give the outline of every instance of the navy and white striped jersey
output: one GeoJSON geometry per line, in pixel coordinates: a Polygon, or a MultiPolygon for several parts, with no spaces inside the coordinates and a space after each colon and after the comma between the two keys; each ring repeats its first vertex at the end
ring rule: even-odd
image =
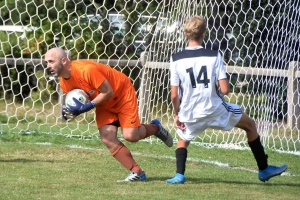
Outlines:
{"type": "Polygon", "coordinates": [[[179,95],[181,100],[179,116],[181,122],[194,122],[196,119],[204,117],[214,112],[219,105],[223,103],[223,99],[215,85],[218,80],[227,78],[221,55],[218,51],[204,49],[201,45],[196,47],[188,47],[184,50],[171,56],[170,71],[171,75],[170,78],[171,86],[179,86],[179,95]]]}

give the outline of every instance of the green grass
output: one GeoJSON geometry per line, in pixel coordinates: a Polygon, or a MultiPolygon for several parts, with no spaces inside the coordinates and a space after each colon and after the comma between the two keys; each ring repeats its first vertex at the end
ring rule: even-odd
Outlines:
{"type": "Polygon", "coordinates": [[[275,177],[264,183],[258,180],[256,170],[256,164],[250,150],[235,150],[215,148],[209,148],[193,145],[189,146],[189,158],[186,171],[187,182],[183,185],[168,185],[164,181],[175,174],[175,164],[174,153],[175,147],[168,148],[161,143],[150,143],[143,141],[136,143],[123,142],[132,152],[136,160],[146,172],[148,178],[147,182],[131,183],[117,183],[116,180],[125,178],[129,173],[111,155],[99,139],[84,140],[67,137],[63,135],[45,134],[34,133],[30,134],[16,134],[8,133],[0,135],[0,183],[1,187],[0,194],[0,199],[92,199],[120,199],[124,200],[131,199],[223,199],[298,199],[300,183],[300,160],[298,155],[280,153],[267,150],[270,164],[278,165],[286,162],[289,167],[287,171],[283,176],[275,177]]]}

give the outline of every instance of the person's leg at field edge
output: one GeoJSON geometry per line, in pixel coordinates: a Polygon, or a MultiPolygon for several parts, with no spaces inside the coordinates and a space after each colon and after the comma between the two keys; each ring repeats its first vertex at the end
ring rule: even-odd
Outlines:
{"type": "Polygon", "coordinates": [[[287,165],[283,165],[278,167],[274,166],[268,165],[268,160],[267,162],[268,157],[265,153],[264,148],[261,143],[259,135],[257,131],[256,125],[254,120],[250,118],[247,114],[243,113],[241,118],[239,122],[234,126],[242,129],[245,130],[248,139],[248,143],[251,150],[257,163],[257,164],[259,171],[258,176],[259,180],[263,181],[263,182],[268,180],[274,176],[280,175],[281,174],[287,169],[287,165]]]}
{"type": "Polygon", "coordinates": [[[183,184],[186,180],[184,175],[186,167],[187,153],[187,149],[190,143],[190,141],[186,141],[180,138],[177,145],[175,152],[176,158],[176,175],[170,179],[166,180],[167,183],[174,184],[183,184]]]}
{"type": "MultiPolygon", "coordinates": [[[[283,165],[278,167],[268,165],[267,158],[268,158],[260,141],[260,138],[257,132],[255,121],[247,115],[244,112],[239,122],[234,126],[245,130],[248,139],[248,143],[256,161],[259,169],[259,173],[258,176],[260,181],[266,181],[273,177],[281,174],[287,169],[287,165],[283,165]]],[[[187,156],[187,149],[189,142],[180,139],[177,145],[176,152],[175,150],[176,156],[176,175],[170,179],[166,180],[167,183],[176,184],[183,184],[186,180],[184,176],[186,160],[187,156]]]]}
{"type": "Polygon", "coordinates": [[[133,157],[130,151],[117,137],[117,135],[118,127],[114,125],[105,125],[99,128],[99,130],[101,140],[106,146],[109,150],[114,158],[118,161],[127,169],[133,173],[134,177],[131,177],[132,179],[126,181],[135,181],[139,180],[142,181],[146,180],[146,177],[144,172],[136,162],[133,158],[133,157]]]}
{"type": "Polygon", "coordinates": [[[173,145],[173,139],[171,135],[168,130],[165,129],[157,119],[153,119],[150,124],[141,124],[140,126],[133,128],[122,128],[122,134],[124,139],[131,142],[136,142],[142,139],[144,139],[151,136],[155,136],[164,142],[168,147],[172,147],[173,145]]]}

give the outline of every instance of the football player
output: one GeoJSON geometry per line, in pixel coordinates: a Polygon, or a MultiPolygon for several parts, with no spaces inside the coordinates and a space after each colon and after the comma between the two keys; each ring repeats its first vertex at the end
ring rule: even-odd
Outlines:
{"type": "Polygon", "coordinates": [[[275,166],[268,165],[267,156],[261,143],[259,135],[257,131],[255,121],[242,111],[238,105],[225,102],[223,98],[229,91],[229,86],[221,54],[217,51],[205,49],[201,46],[204,38],[207,24],[206,20],[200,16],[195,16],[187,20],[184,26],[184,34],[188,40],[188,47],[182,51],[172,55],[170,66],[171,99],[175,116],[175,125],[178,129],[177,132],[180,138],[176,148],[176,174],[173,178],[166,180],[167,183],[174,184],[183,184],[186,180],[184,175],[187,156],[187,151],[190,141],[208,128],[228,131],[235,127],[245,130],[248,139],[248,143],[257,163],[258,169],[258,179],[264,182],[268,180],[272,177],[281,174],[287,169],[287,165],[275,166]]]}
{"type": "Polygon", "coordinates": [[[101,140],[109,150],[114,158],[121,163],[124,167],[130,171],[128,177],[120,181],[145,181],[146,177],[145,173],[133,158],[130,150],[117,138],[118,129],[120,126],[124,140],[132,142],[136,142],[140,140],[153,135],[159,138],[170,148],[173,144],[173,139],[171,135],[161,124],[157,119],[152,120],[150,124],[141,124],[138,114],[138,104],[135,90],[129,78],[123,73],[103,64],[88,60],[81,60],[69,61],[67,54],[62,48],[51,48],[45,55],[45,60],[47,64],[47,68],[53,76],[59,77],[60,86],[65,93],[77,88],[83,90],[88,94],[91,101],[85,104],[83,104],[75,98],[73,98],[77,106],[68,106],[68,109],[63,109],[63,116],[66,120],[70,120],[74,117],[95,108],[97,126],[100,134],[101,140]]]}

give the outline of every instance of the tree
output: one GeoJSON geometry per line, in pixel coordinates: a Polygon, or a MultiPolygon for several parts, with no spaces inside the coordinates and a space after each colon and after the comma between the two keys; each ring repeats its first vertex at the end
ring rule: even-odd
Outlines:
{"type": "MultiPolygon", "coordinates": [[[[86,43],[84,48],[89,50],[83,52],[85,53],[94,48],[95,44],[89,41],[96,40],[102,36],[95,33],[95,38],[91,37],[94,26],[89,27],[88,23],[80,21],[76,24],[82,32],[73,32],[72,23],[75,21],[76,17],[80,17],[84,14],[95,13],[96,8],[92,5],[90,1],[55,1],[47,0],[41,1],[22,0],[18,1],[10,0],[6,0],[5,2],[1,1],[0,7],[1,17],[0,23],[7,25],[22,25],[25,29],[25,37],[21,37],[17,33],[5,32],[0,34],[1,42],[0,56],[19,58],[41,58],[49,48],[54,46],[71,47],[74,43],[70,40],[79,35],[86,43]]],[[[3,77],[3,86],[8,98],[12,93],[17,100],[21,100],[28,96],[31,92],[38,89],[37,83],[39,78],[36,71],[39,67],[35,67],[30,65],[18,66],[1,66],[1,73],[3,77]]],[[[75,52],[82,48],[80,43],[75,43],[75,52]]],[[[47,88],[51,91],[55,92],[55,88],[47,88]]]]}
{"type": "MultiPolygon", "coordinates": [[[[25,34],[20,38],[21,34],[11,33],[0,33],[1,43],[0,56],[19,58],[42,58],[46,51],[52,47],[59,46],[70,51],[72,59],[137,59],[141,50],[132,45],[137,38],[142,39],[144,36],[149,34],[141,30],[141,26],[146,23],[152,23],[153,19],[147,20],[143,19],[140,15],[151,15],[157,8],[157,4],[155,0],[150,3],[146,1],[120,1],[100,0],[96,1],[86,0],[56,1],[48,0],[21,0],[17,1],[13,0],[0,1],[0,9],[1,15],[0,20],[0,24],[11,25],[20,25],[25,27],[25,34]],[[124,15],[125,28],[116,33],[109,19],[109,12],[114,11],[124,15]]],[[[33,66],[14,67],[10,66],[5,66],[1,68],[2,74],[20,74],[19,79],[25,80],[24,84],[29,83],[35,83],[38,77],[27,76],[34,71],[33,66]],[[14,70],[17,73],[7,73],[14,70]],[[31,81],[28,79],[36,79],[31,81]]],[[[16,83],[17,87],[13,89],[21,91],[20,99],[25,98],[35,86],[28,84],[30,87],[23,87],[15,79],[19,76],[12,76],[4,80],[7,86],[11,85],[10,81],[16,83]]],[[[9,91],[9,88],[4,89],[9,91]]]]}

